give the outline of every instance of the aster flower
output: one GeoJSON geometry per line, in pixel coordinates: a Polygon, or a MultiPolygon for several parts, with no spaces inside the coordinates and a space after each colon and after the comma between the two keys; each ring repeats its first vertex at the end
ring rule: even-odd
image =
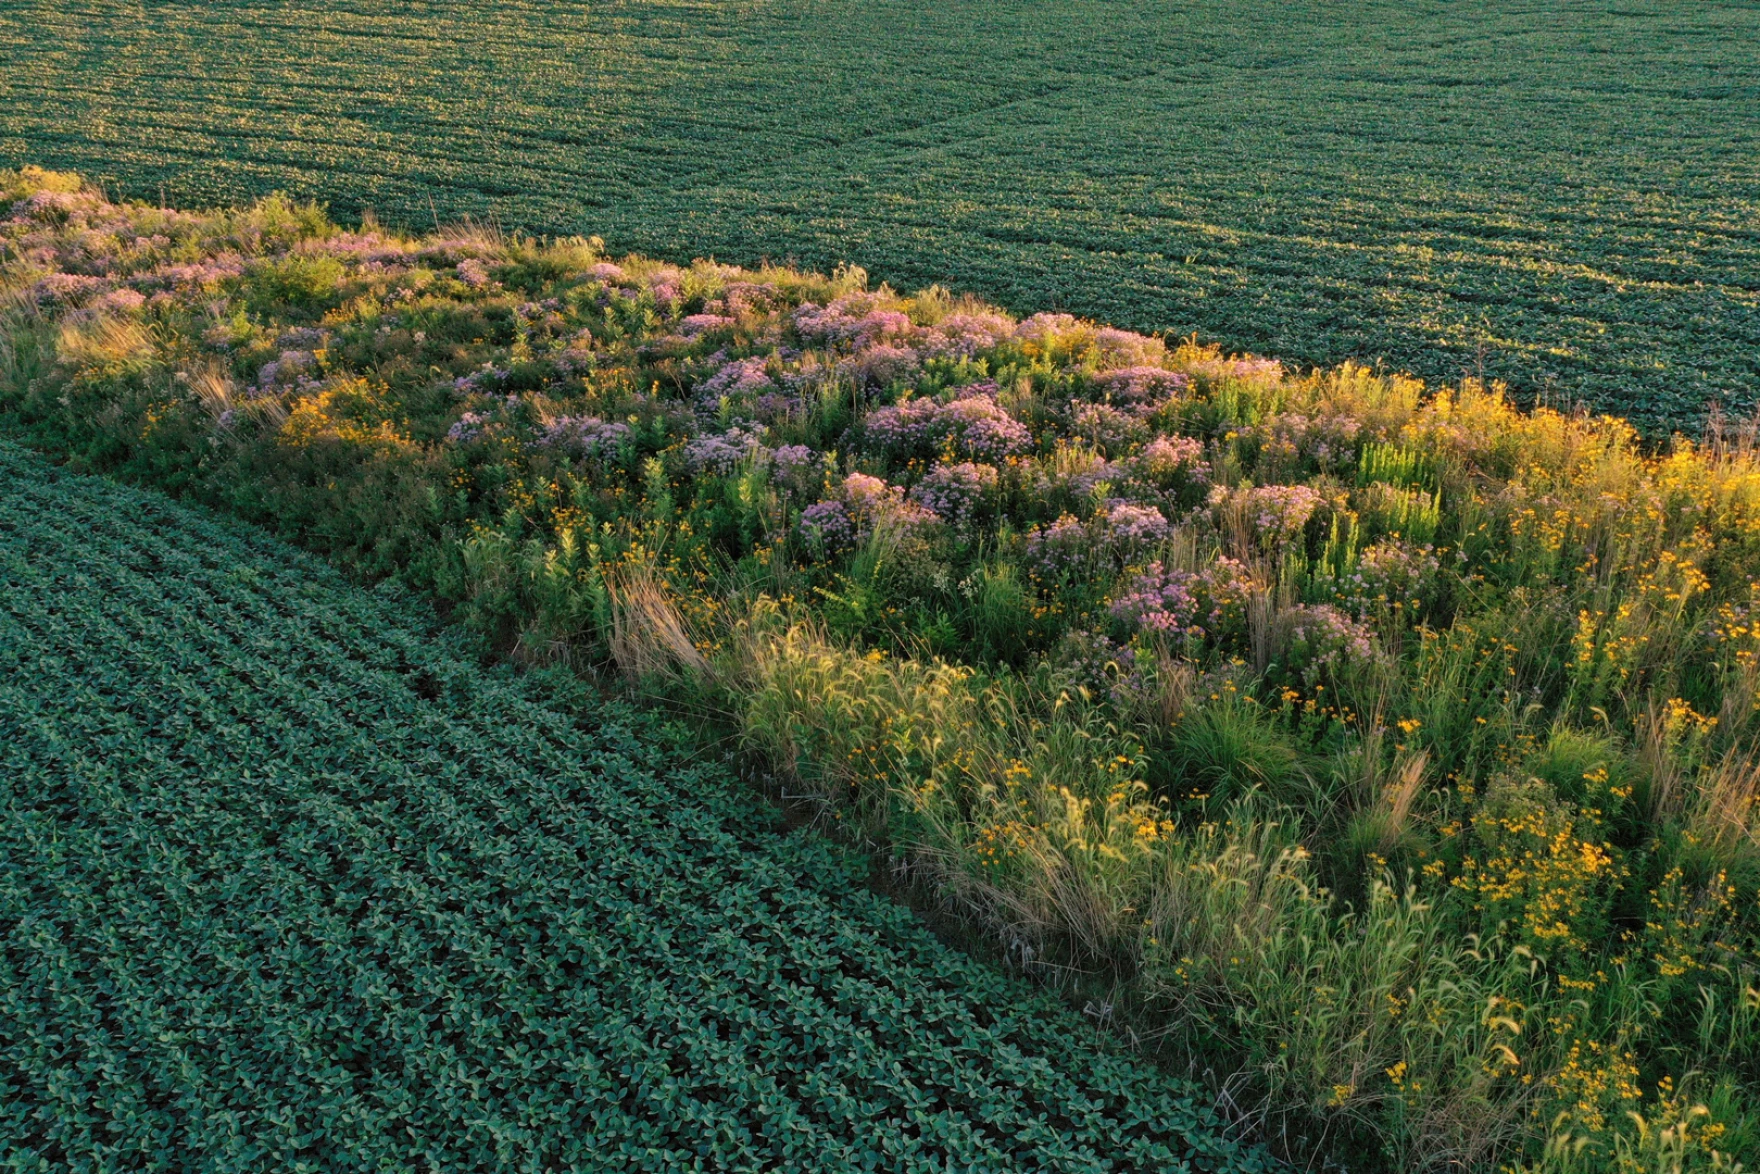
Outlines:
{"type": "Polygon", "coordinates": [[[954,464],[938,464],[911,490],[910,499],[952,525],[962,528],[969,528],[988,514],[994,503],[999,483],[999,472],[993,465],[968,462],[954,464]]]}

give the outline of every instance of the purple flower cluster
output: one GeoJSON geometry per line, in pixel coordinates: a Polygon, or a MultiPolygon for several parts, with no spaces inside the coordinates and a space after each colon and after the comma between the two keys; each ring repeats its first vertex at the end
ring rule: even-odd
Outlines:
{"type": "Polygon", "coordinates": [[[858,386],[882,388],[905,379],[917,372],[921,363],[916,352],[910,348],[882,343],[866,347],[840,362],[837,367],[838,371],[858,386]]]}
{"type": "Polygon", "coordinates": [[[163,266],[135,280],[135,284],[144,288],[159,288],[196,293],[208,290],[223,281],[240,276],[243,271],[242,261],[238,258],[222,256],[194,263],[163,266]]]}
{"type": "Polygon", "coordinates": [[[446,439],[451,443],[466,443],[479,438],[488,421],[487,417],[474,412],[466,412],[449,428],[446,439]]]}
{"type": "Polygon", "coordinates": [[[732,316],[741,314],[767,311],[775,304],[777,292],[773,287],[757,282],[742,280],[728,280],[719,295],[704,309],[732,316]]]}
{"type": "Polygon", "coordinates": [[[1117,328],[1102,326],[1094,331],[1093,343],[1103,365],[1142,369],[1150,369],[1166,356],[1165,344],[1158,339],[1117,328]]]}
{"type": "Polygon", "coordinates": [[[613,452],[631,430],[627,424],[614,421],[605,421],[595,416],[570,417],[563,416],[553,419],[538,439],[541,446],[583,456],[600,456],[613,452]]]}
{"type": "Polygon", "coordinates": [[[901,491],[896,487],[888,485],[883,479],[862,473],[853,473],[846,476],[841,492],[852,513],[857,516],[870,515],[881,511],[893,500],[901,496],[901,491]]]}
{"type": "Polygon", "coordinates": [[[1088,689],[1091,695],[1119,700],[1142,692],[1146,683],[1132,648],[1113,641],[1103,634],[1076,628],[1065,634],[1052,655],[1053,668],[1070,684],[1088,689]]]}
{"type": "Polygon", "coordinates": [[[1166,568],[1159,562],[1155,562],[1129,586],[1128,591],[1113,602],[1110,609],[1113,616],[1136,630],[1171,635],[1194,631],[1201,636],[1203,632],[1196,622],[1201,606],[1196,572],[1166,568]]]}
{"type": "Polygon", "coordinates": [[[1101,482],[1119,482],[1130,472],[1126,465],[1108,461],[1091,450],[1080,446],[1060,445],[1052,462],[1037,464],[1032,471],[1034,492],[1043,497],[1064,491],[1079,498],[1088,497],[1101,482]]]}
{"type": "Polygon", "coordinates": [[[53,302],[76,303],[98,290],[107,288],[108,284],[103,278],[80,274],[57,272],[41,278],[30,287],[29,296],[40,304],[53,302]]]}
{"type": "Polygon", "coordinates": [[[784,475],[792,475],[804,470],[817,468],[820,462],[819,456],[809,446],[798,444],[780,446],[774,452],[772,458],[778,472],[784,475]]]}
{"type": "Polygon", "coordinates": [[[698,385],[697,392],[699,400],[712,405],[722,398],[756,394],[776,389],[776,385],[766,371],[767,361],[762,355],[730,361],[698,385]]]}
{"type": "Polygon", "coordinates": [[[1275,359],[1247,356],[1235,358],[1226,364],[1225,375],[1235,379],[1274,383],[1282,379],[1284,374],[1280,361],[1275,359]]]}
{"type": "Polygon", "coordinates": [[[89,214],[99,209],[103,202],[97,194],[85,191],[69,192],[42,190],[12,204],[9,210],[10,218],[16,221],[34,220],[53,223],[70,219],[81,214],[89,214]]]}
{"type": "Polygon", "coordinates": [[[911,490],[910,499],[956,527],[969,527],[988,515],[995,503],[999,482],[998,470],[992,465],[969,462],[955,464],[938,464],[911,490]]]}
{"type": "Polygon", "coordinates": [[[482,261],[475,258],[468,258],[457,263],[455,271],[459,280],[471,289],[483,289],[489,286],[491,280],[487,268],[482,261]]]}
{"type": "Polygon", "coordinates": [[[1296,412],[1278,414],[1252,431],[1261,439],[1262,460],[1284,460],[1292,471],[1303,461],[1311,461],[1323,470],[1354,462],[1362,424],[1358,418],[1345,414],[1307,415],[1296,412]]]}
{"type": "Polygon", "coordinates": [[[121,288],[100,295],[88,303],[87,310],[95,314],[100,313],[131,314],[140,310],[146,304],[147,298],[135,289],[121,288]]]}
{"type": "Polygon", "coordinates": [[[687,338],[692,338],[715,331],[729,329],[734,325],[734,318],[707,312],[684,316],[679,323],[679,332],[687,338]]]}
{"type": "Polygon", "coordinates": [[[667,310],[674,308],[681,297],[686,274],[681,270],[670,267],[663,267],[646,276],[647,287],[657,306],[667,310]]]}
{"type": "Polygon", "coordinates": [[[856,525],[858,537],[864,536],[879,528],[911,529],[937,520],[935,515],[920,505],[906,498],[901,488],[868,474],[854,473],[846,476],[840,494],[856,525]]]}
{"type": "Polygon", "coordinates": [[[941,405],[932,399],[908,399],[898,404],[877,409],[868,414],[863,424],[867,448],[883,453],[896,459],[927,455],[934,452],[943,433],[940,427],[941,405]]]}
{"type": "Polygon", "coordinates": [[[821,557],[848,546],[856,536],[856,524],[845,504],[840,501],[831,500],[817,503],[804,510],[799,521],[799,530],[808,547],[821,557]]]}
{"type": "Polygon", "coordinates": [[[561,302],[555,298],[547,298],[537,302],[526,302],[519,305],[515,310],[516,318],[531,328],[553,336],[565,330],[567,325],[566,320],[561,313],[561,302]]]}
{"type": "Polygon", "coordinates": [[[793,444],[779,447],[771,455],[775,481],[789,491],[802,494],[814,491],[821,483],[823,466],[819,455],[807,445],[793,444]]]}
{"type": "Polygon", "coordinates": [[[1202,442],[1192,437],[1163,435],[1155,438],[1137,455],[1132,464],[1136,476],[1160,489],[1167,490],[1187,485],[1203,485],[1209,481],[1209,468],[1203,457],[1204,450],[1202,442]]]}
{"type": "Polygon", "coordinates": [[[747,428],[736,425],[723,432],[699,435],[687,442],[684,451],[686,463],[693,471],[727,475],[762,448],[762,430],[747,428]]]}
{"type": "Polygon", "coordinates": [[[400,267],[408,260],[409,254],[407,247],[376,232],[359,233],[341,232],[319,240],[304,241],[295,246],[293,252],[311,255],[330,256],[357,266],[370,267],[375,271],[385,272],[389,267],[400,267]]]}
{"type": "Polygon", "coordinates": [[[454,380],[454,392],[460,395],[480,394],[491,395],[499,394],[511,375],[511,368],[490,366],[454,380]]]}
{"type": "Polygon", "coordinates": [[[278,358],[267,363],[259,370],[257,382],[259,387],[266,390],[295,383],[308,375],[316,366],[316,357],[313,352],[304,350],[283,350],[278,358]]]}
{"type": "Polygon", "coordinates": [[[1072,515],[1063,514],[1055,522],[1035,528],[1026,535],[1025,552],[1027,562],[1042,579],[1056,581],[1081,573],[1091,566],[1097,544],[1096,537],[1090,528],[1072,515]]]}
{"type": "Polygon", "coordinates": [[[1071,415],[1071,432],[1099,449],[1117,454],[1127,451],[1142,441],[1148,432],[1144,423],[1136,417],[1110,405],[1086,403],[1076,405],[1071,415]]]}
{"type": "Polygon", "coordinates": [[[1087,340],[1089,333],[1074,316],[1066,313],[1041,312],[1020,322],[1015,331],[1016,338],[1047,351],[1059,348],[1069,348],[1075,339],[1087,340]]]}
{"type": "Polygon", "coordinates": [[[285,329],[276,338],[275,345],[284,350],[293,349],[311,351],[322,349],[329,343],[331,337],[328,331],[318,327],[302,326],[285,329]]]}
{"type": "Polygon", "coordinates": [[[437,267],[455,266],[458,262],[468,259],[481,259],[489,250],[488,241],[470,234],[446,237],[430,237],[422,241],[414,256],[422,264],[437,267]]]}

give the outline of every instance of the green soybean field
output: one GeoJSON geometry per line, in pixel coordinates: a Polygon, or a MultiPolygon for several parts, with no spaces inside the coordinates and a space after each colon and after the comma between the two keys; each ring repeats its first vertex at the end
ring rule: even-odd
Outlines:
{"type": "Polygon", "coordinates": [[[472,648],[401,592],[355,588],[308,556],[146,494],[60,471],[0,445],[0,1147],[8,1170],[1265,1170],[1267,1162],[1234,1142],[1188,1086],[1108,1049],[1081,1019],[1019,983],[938,944],[909,913],[863,886],[863,868],[816,835],[790,833],[719,766],[688,763],[653,717],[481,665],[472,648]]]}
{"type": "Polygon", "coordinates": [[[1709,404],[1745,413],[1760,390],[1760,9],[1747,2],[1446,0],[1196,0],[901,3],[897,0],[672,0],[668,2],[200,0],[168,7],[107,0],[14,0],[0,12],[0,164],[74,167],[131,196],[226,204],[278,189],[412,228],[469,216],[514,229],[603,235],[611,246],[681,260],[852,262],[901,287],[941,282],[1027,312],[1058,309],[1304,363],[1377,362],[1427,378],[1505,380],[1518,395],[1627,415],[1651,435],[1698,427],[1709,404]]]}

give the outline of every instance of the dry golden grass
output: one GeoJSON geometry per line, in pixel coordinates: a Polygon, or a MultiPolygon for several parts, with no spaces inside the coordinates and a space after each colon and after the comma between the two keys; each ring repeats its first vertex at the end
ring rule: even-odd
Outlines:
{"type": "Polygon", "coordinates": [[[612,624],[609,640],[612,655],[620,671],[634,681],[675,677],[683,673],[707,680],[712,676],[710,667],[654,568],[644,562],[625,563],[606,575],[606,586],[612,602],[612,624]]]}

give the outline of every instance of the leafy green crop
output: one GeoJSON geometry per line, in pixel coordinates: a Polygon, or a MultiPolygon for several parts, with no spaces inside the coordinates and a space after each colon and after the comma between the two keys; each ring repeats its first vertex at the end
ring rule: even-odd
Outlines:
{"type": "Polygon", "coordinates": [[[858,865],[810,834],[786,835],[716,767],[682,763],[651,721],[583,698],[564,708],[506,672],[487,672],[401,593],[359,591],[310,558],[151,497],[59,472],[0,446],[0,1140],[8,1170],[1262,1170],[1269,1163],[1232,1143],[1187,1086],[1109,1051],[1047,998],[939,945],[902,909],[863,888],[858,865]]]}
{"type": "Polygon", "coordinates": [[[214,0],[168,6],[101,0],[20,0],[0,10],[0,163],[75,167],[139,198],[232,203],[280,189],[415,228],[467,214],[547,231],[604,233],[613,246],[671,258],[792,259],[815,269],[850,260],[901,286],[945,282],[1027,313],[1052,308],[1312,363],[1378,358],[1434,381],[1470,373],[1630,417],[1650,432],[1696,427],[1708,399],[1749,406],[1760,389],[1760,176],[1752,129],[1760,123],[1760,10],[1742,3],[1527,4],[1389,0],[1350,6],[1283,0],[952,2],[801,0],[600,4],[214,0]]]}

